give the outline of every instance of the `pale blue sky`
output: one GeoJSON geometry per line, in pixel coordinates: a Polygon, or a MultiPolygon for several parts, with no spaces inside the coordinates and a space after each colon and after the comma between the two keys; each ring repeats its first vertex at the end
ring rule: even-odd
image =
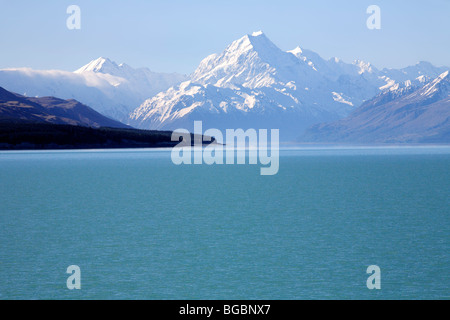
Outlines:
{"type": "Polygon", "coordinates": [[[298,45],[315,51],[325,58],[336,56],[348,62],[358,58],[372,63],[377,67],[403,67],[424,59],[438,66],[445,65],[450,66],[450,0],[376,0],[313,0],[304,1],[278,0],[274,1],[254,0],[229,0],[225,1],[205,0],[162,0],[158,1],[142,0],[44,0],[0,0],[0,68],[13,67],[30,67],[38,69],[54,69],[73,70],[100,56],[108,57],[117,62],[125,62],[134,67],[146,66],[156,71],[191,73],[202,59],[211,53],[220,52],[232,41],[254,31],[263,30],[270,39],[283,50],[290,50],[298,45]],[[67,30],[66,25],[66,10],[69,4],[80,5],[82,19],[81,30],[67,30]],[[373,3],[380,6],[382,19],[381,30],[369,30],[366,26],[366,8],[373,3]]]}

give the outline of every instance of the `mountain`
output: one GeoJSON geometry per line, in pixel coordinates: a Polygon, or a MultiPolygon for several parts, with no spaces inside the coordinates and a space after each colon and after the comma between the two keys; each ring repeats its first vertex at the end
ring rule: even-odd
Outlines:
{"type": "Polygon", "coordinates": [[[230,128],[279,128],[281,140],[293,140],[312,124],[337,120],[346,116],[364,101],[370,99],[381,91],[392,87],[401,88],[422,83],[442,73],[443,68],[438,68],[426,63],[421,63],[401,70],[389,69],[379,70],[369,63],[357,60],[350,64],[335,58],[325,60],[312,51],[298,47],[286,52],[280,49],[261,32],[256,32],[232,42],[221,54],[213,54],[205,58],[188,80],[154,96],[146,101],[130,115],[129,123],[137,127],[149,129],[173,129],[182,128],[192,130],[194,120],[202,120],[205,128],[217,128],[223,130],[230,128]]]}
{"type": "Polygon", "coordinates": [[[126,121],[129,113],[137,107],[147,98],[167,89],[172,86],[185,80],[186,76],[174,73],[170,74],[152,72],[145,68],[134,69],[126,64],[118,64],[106,58],[97,58],[74,72],[55,70],[35,70],[27,68],[5,69],[0,70],[0,85],[8,90],[28,96],[55,96],[66,99],[74,99],[90,106],[98,112],[118,120],[126,121]]]}
{"type": "Polygon", "coordinates": [[[316,125],[309,129],[300,140],[307,142],[370,143],[450,143],[450,76],[448,70],[433,80],[421,85],[401,88],[394,87],[379,94],[359,107],[346,118],[336,122],[316,125]]]}
{"type": "Polygon", "coordinates": [[[0,86],[0,119],[3,124],[10,122],[19,123],[23,122],[61,124],[66,124],[79,126],[94,127],[131,128],[124,124],[106,117],[87,106],[75,100],[65,100],[53,97],[29,98],[6,90],[0,86]]]}
{"type": "Polygon", "coordinates": [[[148,68],[139,68],[135,69],[124,63],[118,65],[113,61],[102,57],[95,60],[75,71],[78,74],[87,74],[91,73],[111,75],[126,80],[118,84],[125,87],[139,97],[136,98],[141,102],[147,98],[167,89],[174,85],[186,80],[187,76],[175,73],[158,73],[150,71],[148,68]]]}
{"type": "MultiPolygon", "coordinates": [[[[82,104],[75,100],[65,100],[53,97],[29,98],[6,90],[0,86],[0,150],[75,149],[132,148],[150,148],[173,147],[179,144],[179,141],[172,141],[172,131],[138,130],[104,116],[89,107],[82,104]]],[[[215,142],[214,138],[199,136],[191,134],[191,141],[213,141],[202,143],[206,145],[215,142]]]]}

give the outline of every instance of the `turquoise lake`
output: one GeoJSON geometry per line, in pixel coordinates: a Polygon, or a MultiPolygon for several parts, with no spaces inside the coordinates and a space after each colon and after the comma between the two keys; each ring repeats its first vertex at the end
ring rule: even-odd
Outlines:
{"type": "Polygon", "coordinates": [[[279,173],[273,176],[260,176],[260,165],[174,165],[167,150],[135,150],[0,152],[0,299],[450,299],[450,147],[412,147],[408,148],[294,148],[281,150],[279,173]],[[377,264],[381,269],[381,290],[368,290],[366,268],[377,264]],[[81,270],[81,290],[68,290],[66,268],[77,264],[81,270]]]}

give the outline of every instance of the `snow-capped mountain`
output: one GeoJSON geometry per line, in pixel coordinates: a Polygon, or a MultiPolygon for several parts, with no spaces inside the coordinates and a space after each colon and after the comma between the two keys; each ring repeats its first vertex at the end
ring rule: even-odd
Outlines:
{"type": "Polygon", "coordinates": [[[364,143],[396,143],[407,142],[419,143],[423,142],[450,143],[450,76],[448,70],[427,83],[400,88],[392,88],[381,93],[372,99],[366,102],[344,119],[332,123],[313,125],[300,140],[309,142],[364,143]]]}
{"type": "Polygon", "coordinates": [[[279,128],[281,140],[292,140],[299,136],[303,130],[315,123],[331,121],[345,117],[355,108],[381,91],[389,89],[407,87],[417,83],[425,82],[443,72],[442,68],[438,68],[426,63],[420,63],[415,66],[397,70],[384,69],[380,71],[369,63],[357,60],[350,64],[335,58],[326,61],[313,51],[297,48],[286,52],[280,49],[261,32],[256,32],[232,42],[221,54],[213,54],[205,58],[188,80],[147,100],[131,114],[129,124],[148,129],[170,129],[185,128],[192,131],[194,120],[202,120],[204,127],[212,127],[224,130],[228,128],[279,128]]]}
{"type": "Polygon", "coordinates": [[[88,74],[91,72],[99,74],[107,74],[127,80],[121,83],[121,85],[128,85],[129,89],[134,91],[140,101],[141,102],[150,96],[166,90],[175,84],[181,83],[183,81],[187,80],[187,76],[175,73],[158,73],[150,71],[148,68],[137,68],[135,69],[124,63],[120,64],[119,65],[107,58],[102,58],[102,57],[90,62],[90,63],[75,71],[78,74],[88,74]]]}
{"type": "Polygon", "coordinates": [[[145,68],[134,69],[125,64],[118,65],[114,62],[106,58],[99,58],[91,62],[74,72],[55,70],[35,70],[27,68],[4,69],[0,70],[0,85],[8,90],[29,96],[54,96],[65,99],[75,99],[91,107],[98,112],[121,121],[127,121],[129,113],[142,103],[146,99],[186,79],[185,75],[175,74],[154,73],[145,68]]]}

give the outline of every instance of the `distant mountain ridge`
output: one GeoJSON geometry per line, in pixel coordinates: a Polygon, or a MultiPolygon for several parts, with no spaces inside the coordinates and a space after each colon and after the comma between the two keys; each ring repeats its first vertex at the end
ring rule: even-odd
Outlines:
{"type": "Polygon", "coordinates": [[[192,129],[194,120],[202,120],[205,127],[212,127],[220,129],[233,128],[279,128],[281,140],[293,140],[299,137],[303,130],[316,123],[334,121],[344,117],[361,104],[384,90],[404,88],[425,83],[447,69],[422,62],[414,66],[402,69],[387,69],[379,70],[369,63],[357,60],[349,65],[336,58],[325,60],[312,51],[298,48],[286,52],[280,49],[261,32],[256,32],[245,36],[230,44],[222,53],[210,55],[203,60],[188,80],[167,90],[147,100],[130,115],[129,124],[140,128],[173,130],[179,128],[192,129]]]}
{"type": "Polygon", "coordinates": [[[165,90],[174,84],[184,81],[187,77],[183,75],[175,73],[161,73],[153,72],[147,68],[133,68],[124,63],[118,64],[107,58],[100,57],[77,70],[73,73],[82,74],[91,72],[99,74],[107,74],[124,79],[128,80],[133,87],[129,89],[134,89],[137,93],[141,93],[147,96],[152,95],[165,90]]]}
{"type": "Polygon", "coordinates": [[[404,88],[394,88],[387,90],[360,106],[346,118],[335,122],[315,125],[308,130],[300,141],[309,142],[352,143],[450,143],[450,76],[448,70],[431,81],[420,86],[411,86],[404,88]]]}
{"type": "Polygon", "coordinates": [[[0,86],[0,120],[4,123],[12,122],[17,123],[23,122],[30,123],[41,123],[64,124],[97,128],[101,127],[122,128],[131,128],[124,124],[106,117],[87,106],[75,100],[65,100],[53,97],[29,98],[6,90],[0,86]]]}
{"type": "Polygon", "coordinates": [[[135,69],[125,64],[118,64],[106,58],[100,58],[92,61],[74,72],[55,70],[35,70],[28,68],[12,68],[0,70],[0,85],[8,90],[29,96],[54,96],[66,99],[75,99],[89,106],[103,114],[121,121],[127,121],[129,113],[137,107],[146,99],[186,79],[186,76],[174,73],[170,74],[152,72],[146,68],[135,69]]]}

